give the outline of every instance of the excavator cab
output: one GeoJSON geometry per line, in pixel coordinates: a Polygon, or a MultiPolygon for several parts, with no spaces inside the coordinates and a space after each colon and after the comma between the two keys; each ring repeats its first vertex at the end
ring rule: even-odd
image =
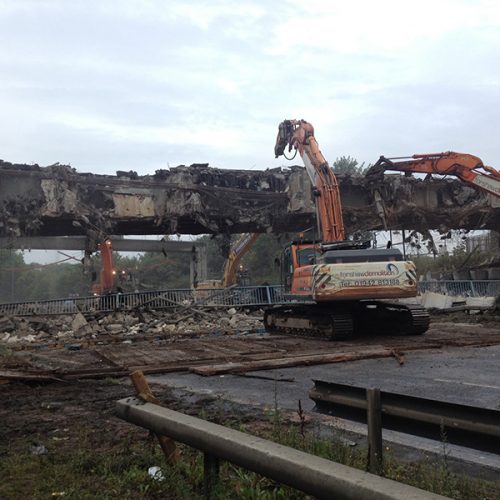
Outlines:
{"type": "Polygon", "coordinates": [[[290,292],[293,276],[293,262],[292,257],[291,246],[287,246],[284,250],[282,255],[281,262],[281,283],[286,293],[290,292]]]}
{"type": "Polygon", "coordinates": [[[292,241],[283,251],[281,262],[281,281],[286,293],[291,292],[295,272],[297,268],[308,266],[315,264],[319,256],[318,244],[313,242],[300,240],[301,241],[292,241]]]}

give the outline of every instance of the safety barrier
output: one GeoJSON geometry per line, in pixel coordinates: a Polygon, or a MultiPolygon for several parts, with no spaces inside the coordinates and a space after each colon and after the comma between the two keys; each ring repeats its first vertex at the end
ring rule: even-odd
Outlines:
{"type": "MultiPolygon", "coordinates": [[[[0,315],[14,315],[21,316],[62,314],[97,312],[108,312],[116,310],[130,310],[136,308],[166,309],[174,307],[200,304],[204,307],[254,307],[274,305],[287,302],[283,287],[279,285],[265,286],[233,287],[226,289],[169,289],[131,293],[112,294],[108,295],[23,302],[0,304],[0,315]]],[[[489,281],[427,281],[419,282],[418,286],[420,294],[429,291],[454,296],[472,297],[493,296],[500,294],[500,279],[489,281]]]]}
{"type": "Polygon", "coordinates": [[[204,453],[205,499],[214,498],[214,492],[218,479],[219,461],[224,460],[300,490],[317,498],[326,499],[359,499],[382,500],[409,498],[414,499],[439,499],[444,497],[407,485],[353,468],[254,436],[150,403],[146,403],[134,398],[127,398],[116,402],[116,412],[119,418],[149,430],[160,436],[165,436],[200,450],[204,453]]]}
{"type": "Polygon", "coordinates": [[[477,280],[461,281],[453,281],[423,281],[418,283],[419,293],[429,292],[433,292],[452,296],[475,297],[496,297],[500,292],[500,280],[487,280],[481,281],[477,280]]]}
{"type": "MultiPolygon", "coordinates": [[[[484,408],[447,401],[431,399],[399,393],[386,391],[379,391],[380,409],[384,416],[384,428],[391,429],[411,434],[438,439],[446,432],[447,441],[450,443],[491,452],[498,450],[500,445],[500,409],[484,408]]],[[[343,409],[349,409],[352,414],[349,418],[362,414],[367,410],[367,388],[348,384],[344,384],[321,380],[314,380],[314,388],[310,390],[309,397],[315,402],[317,411],[330,415],[344,416],[343,409]]]]}
{"type": "Polygon", "coordinates": [[[98,312],[110,312],[116,310],[129,310],[137,308],[166,309],[174,307],[194,305],[198,304],[204,307],[254,307],[278,304],[284,301],[282,286],[261,286],[259,287],[241,287],[225,289],[205,289],[201,290],[185,289],[171,289],[141,292],[112,294],[108,295],[23,302],[0,304],[0,315],[14,315],[19,316],[64,314],[98,312]]]}

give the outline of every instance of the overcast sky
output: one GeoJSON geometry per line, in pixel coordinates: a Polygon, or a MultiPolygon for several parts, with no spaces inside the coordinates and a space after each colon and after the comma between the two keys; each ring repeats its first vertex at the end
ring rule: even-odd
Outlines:
{"type": "Polygon", "coordinates": [[[286,118],[304,118],[315,125],[317,138],[326,158],[331,161],[346,154],[370,163],[380,156],[454,150],[476,154],[487,164],[500,167],[500,1],[282,1],[182,1],[0,0],[0,158],[7,161],[45,164],[69,163],[80,171],[111,173],[119,169],[150,173],[159,168],[202,161],[221,168],[265,168],[281,165],[284,160],[274,160],[273,149],[278,122],[286,118]]]}

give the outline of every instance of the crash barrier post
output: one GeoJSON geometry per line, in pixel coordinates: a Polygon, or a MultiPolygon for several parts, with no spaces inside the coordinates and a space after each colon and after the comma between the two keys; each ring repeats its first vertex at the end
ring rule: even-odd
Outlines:
{"type": "Polygon", "coordinates": [[[353,468],[251,435],[134,398],[128,398],[116,402],[116,414],[122,419],[152,431],[157,435],[168,436],[178,442],[184,443],[205,453],[205,470],[210,475],[205,480],[205,496],[210,499],[217,477],[219,460],[224,460],[319,498],[354,499],[365,500],[392,499],[436,499],[444,497],[357,469],[353,468]]]}

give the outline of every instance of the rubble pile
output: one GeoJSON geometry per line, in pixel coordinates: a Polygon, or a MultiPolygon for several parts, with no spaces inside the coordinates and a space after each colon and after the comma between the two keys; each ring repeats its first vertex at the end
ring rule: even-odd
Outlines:
{"type": "Polygon", "coordinates": [[[10,317],[6,316],[0,317],[0,344],[15,346],[55,344],[71,345],[78,347],[79,343],[97,343],[118,342],[131,343],[135,340],[159,337],[163,338],[189,336],[201,336],[207,334],[232,334],[261,331],[263,312],[238,311],[233,308],[188,315],[184,313],[174,313],[166,311],[143,311],[84,314],[80,313],[54,316],[10,317]]]}

